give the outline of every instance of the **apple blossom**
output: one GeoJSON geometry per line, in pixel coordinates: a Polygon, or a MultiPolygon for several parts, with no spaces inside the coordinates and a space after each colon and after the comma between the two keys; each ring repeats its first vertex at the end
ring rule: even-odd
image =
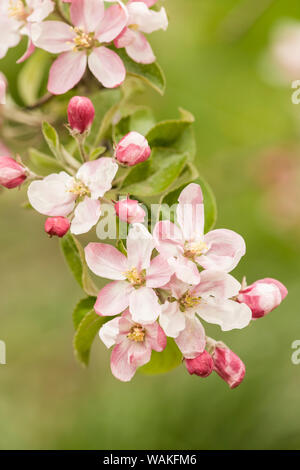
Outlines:
{"type": "Polygon", "coordinates": [[[127,257],[113,246],[101,243],[89,243],[85,250],[85,255],[88,266],[94,274],[114,281],[100,290],[94,309],[100,316],[111,316],[119,314],[129,306],[132,317],[135,322],[144,324],[154,322],[160,314],[161,307],[154,289],[165,285],[170,279],[172,271],[169,265],[161,256],[157,256],[151,260],[151,256],[154,246],[153,238],[146,228],[141,224],[137,223],[132,225],[127,238],[127,257]]]}
{"type": "Polygon", "coordinates": [[[0,156],[0,184],[8,189],[12,189],[19,186],[26,180],[27,176],[26,169],[12,158],[8,156],[0,156]]]}
{"type": "Polygon", "coordinates": [[[3,73],[0,72],[0,105],[4,105],[6,102],[6,95],[7,81],[3,73]]]}
{"type": "Polygon", "coordinates": [[[114,41],[114,43],[117,48],[121,48],[125,47],[128,56],[136,62],[146,64],[153,63],[156,59],[150,44],[142,33],[151,33],[160,29],[166,30],[168,26],[168,20],[165,8],[161,7],[160,11],[155,11],[148,9],[156,2],[150,1],[140,1],[136,2],[128,2],[127,6],[128,12],[128,19],[126,27],[114,41]]]}
{"type": "Polygon", "coordinates": [[[281,23],[274,31],[272,37],[270,51],[271,60],[278,69],[279,74],[285,79],[290,81],[299,79],[300,69],[300,60],[298,51],[300,46],[300,22],[293,22],[289,23],[281,23]]]}
{"type": "Polygon", "coordinates": [[[114,205],[117,216],[118,214],[119,219],[130,224],[136,223],[140,223],[144,222],[146,214],[144,210],[140,205],[138,201],[127,198],[118,202],[114,205]]]}
{"type": "Polygon", "coordinates": [[[114,40],[124,28],[128,19],[127,11],[121,2],[111,6],[105,10],[103,0],[77,0],[71,3],[70,11],[73,28],[61,21],[47,21],[32,26],[32,36],[34,45],[55,54],[61,54],[55,61],[51,67],[48,84],[48,90],[54,94],[62,94],[73,88],[82,79],[87,66],[102,85],[107,88],[113,88],[119,86],[125,79],[126,71],[123,63],[117,54],[104,45],[114,40]]]}
{"type": "Polygon", "coordinates": [[[125,382],[130,381],[134,375],[137,368],[150,362],[152,350],[160,352],[165,349],[167,342],[165,334],[157,322],[144,325],[135,322],[127,309],[122,315],[104,324],[100,330],[99,335],[104,344],[109,348],[114,346],[111,356],[111,369],[114,376],[118,379],[125,382]]]}
{"type": "Polygon", "coordinates": [[[151,153],[151,149],[145,137],[138,132],[132,131],[123,137],[117,145],[115,151],[115,158],[121,163],[129,166],[133,166],[146,160],[150,157],[151,153]]]}
{"type": "Polygon", "coordinates": [[[242,237],[233,231],[225,229],[219,229],[213,230],[204,235],[204,208],[202,191],[200,186],[192,182],[182,191],[178,199],[179,203],[177,209],[177,220],[179,227],[168,220],[164,220],[157,223],[154,229],[154,237],[157,249],[169,262],[179,279],[190,284],[198,284],[200,281],[200,276],[197,265],[201,265],[204,269],[217,270],[227,272],[232,271],[237,265],[246,250],[244,241],[242,237]]]}
{"type": "Polygon", "coordinates": [[[224,347],[217,346],[214,350],[212,355],[214,363],[214,371],[228,384],[231,389],[236,388],[243,381],[245,374],[245,366],[241,359],[232,351],[224,345],[224,347]]]}
{"type": "Polygon", "coordinates": [[[237,297],[237,301],[248,305],[252,312],[252,318],[255,319],[263,317],[279,306],[286,296],[288,292],[285,286],[277,280],[269,278],[266,278],[255,282],[249,286],[240,291],[237,297]]]}
{"type": "Polygon", "coordinates": [[[79,132],[81,134],[89,130],[93,122],[95,115],[95,110],[93,104],[89,98],[85,97],[78,96],[74,96],[70,101],[68,105],[68,116],[69,124],[72,130],[79,132]]]}
{"type": "Polygon", "coordinates": [[[194,374],[203,378],[205,378],[209,376],[212,372],[214,367],[214,363],[212,358],[210,354],[205,350],[200,355],[193,359],[185,359],[185,364],[188,371],[191,375],[194,374]]]}
{"type": "Polygon", "coordinates": [[[51,217],[46,220],[45,225],[45,232],[51,236],[57,236],[61,238],[69,231],[71,225],[69,220],[65,217],[51,217]]]}
{"type": "Polygon", "coordinates": [[[106,192],[111,189],[112,182],[118,169],[118,165],[110,158],[105,157],[94,161],[84,163],[79,169],[75,177],[71,176],[65,172],[49,175],[42,180],[32,182],[28,189],[28,198],[33,208],[42,214],[55,217],[59,216],[64,217],[70,214],[74,211],[74,217],[71,224],[71,232],[74,234],[86,233],[97,223],[101,213],[101,206],[99,198],[103,197],[106,192]]]}

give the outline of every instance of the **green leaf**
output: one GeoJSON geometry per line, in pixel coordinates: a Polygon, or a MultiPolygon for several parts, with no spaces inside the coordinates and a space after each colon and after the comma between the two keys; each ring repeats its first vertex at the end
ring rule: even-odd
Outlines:
{"type": "Polygon", "coordinates": [[[74,351],[77,358],[84,366],[88,366],[89,360],[91,347],[94,340],[101,327],[109,318],[102,317],[98,315],[93,311],[89,311],[91,312],[86,313],[79,325],[75,334],[73,342],[74,347],[74,351]]]}
{"type": "Polygon", "coordinates": [[[114,90],[102,90],[96,94],[90,97],[93,103],[95,110],[95,116],[93,124],[90,133],[87,140],[93,147],[98,146],[100,142],[106,135],[111,124],[111,121],[122,97],[121,95],[121,91],[119,88],[114,90]]]}
{"type": "Polygon", "coordinates": [[[48,174],[54,172],[59,172],[65,169],[64,168],[57,160],[56,160],[52,157],[41,152],[33,148],[29,149],[29,156],[30,160],[36,169],[43,175],[48,174]]]}
{"type": "Polygon", "coordinates": [[[47,143],[49,148],[55,157],[60,161],[62,160],[60,144],[58,135],[56,131],[53,126],[46,121],[44,121],[42,125],[42,129],[43,135],[47,143]]]}
{"type": "Polygon", "coordinates": [[[175,342],[172,338],[167,338],[167,345],[164,351],[160,352],[152,351],[151,359],[150,362],[138,369],[144,374],[153,375],[165,373],[179,366],[182,362],[182,355],[175,342]]]}
{"type": "Polygon", "coordinates": [[[93,311],[95,303],[97,298],[93,296],[88,297],[80,300],[77,304],[73,312],[73,320],[75,331],[78,327],[85,315],[90,312],[93,311]]]}
{"type": "Polygon", "coordinates": [[[38,100],[46,72],[51,61],[51,56],[44,51],[40,49],[35,52],[24,64],[18,76],[18,87],[19,93],[25,105],[29,106],[34,104],[38,100]]]}
{"type": "Polygon", "coordinates": [[[151,109],[143,106],[131,105],[133,106],[125,106],[122,110],[123,118],[119,120],[119,122],[113,126],[113,135],[115,142],[119,142],[126,134],[132,131],[138,132],[143,135],[146,135],[151,128],[155,125],[155,120],[151,109]]]}
{"type": "Polygon", "coordinates": [[[123,240],[119,239],[117,242],[117,249],[126,256],[127,256],[127,251],[125,246],[123,240]]]}
{"type": "Polygon", "coordinates": [[[134,195],[146,197],[157,195],[167,190],[174,181],[181,173],[188,159],[188,154],[177,153],[173,149],[155,148],[150,159],[142,164],[136,166],[134,169],[124,181],[124,185],[122,188],[122,192],[127,192],[134,195]]]}
{"type": "Polygon", "coordinates": [[[107,149],[103,146],[95,148],[90,154],[89,157],[90,162],[91,161],[96,159],[100,156],[104,154],[107,149]]]}
{"type": "MultiPolygon", "coordinates": [[[[201,177],[199,177],[192,182],[200,185],[203,193],[204,200],[205,222],[205,226],[204,230],[206,234],[210,230],[214,227],[217,217],[217,209],[215,197],[211,188],[207,182],[201,177]]],[[[180,187],[170,192],[164,196],[161,200],[161,204],[166,204],[170,207],[178,202],[178,198],[181,192],[187,185],[185,184],[180,187]]],[[[162,209],[162,218],[164,218],[164,213],[162,209]]]]}
{"type": "Polygon", "coordinates": [[[115,52],[119,55],[125,66],[127,73],[128,74],[141,79],[153,88],[162,95],[165,93],[166,82],[164,74],[161,68],[157,62],[150,64],[140,64],[133,61],[129,57],[124,49],[118,49],[114,48],[115,52]]]}
{"type": "Polygon", "coordinates": [[[95,285],[89,275],[87,266],[85,260],[84,251],[80,243],[74,236],[68,233],[60,240],[61,244],[62,250],[68,265],[76,280],[83,289],[88,295],[94,296],[98,294],[99,289],[95,285]]]}

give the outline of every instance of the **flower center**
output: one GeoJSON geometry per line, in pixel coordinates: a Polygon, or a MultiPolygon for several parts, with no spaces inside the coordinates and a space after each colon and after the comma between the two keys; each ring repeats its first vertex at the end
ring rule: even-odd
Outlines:
{"type": "Polygon", "coordinates": [[[141,325],[136,324],[131,328],[130,332],[127,336],[131,341],[138,342],[144,342],[145,338],[145,331],[141,325]]]}
{"type": "Polygon", "coordinates": [[[135,287],[139,287],[143,285],[145,282],[145,274],[143,271],[139,273],[136,267],[134,267],[129,270],[130,271],[125,272],[126,279],[135,287]]]}
{"type": "Polygon", "coordinates": [[[14,18],[19,21],[25,21],[27,17],[28,17],[30,13],[26,11],[25,6],[21,0],[10,0],[8,8],[8,12],[9,16],[14,18]]]}
{"type": "Polygon", "coordinates": [[[184,255],[188,258],[195,259],[193,258],[198,257],[208,250],[208,247],[205,242],[199,241],[197,242],[188,242],[185,244],[184,255]]]}
{"type": "Polygon", "coordinates": [[[183,311],[193,308],[200,304],[201,300],[201,297],[193,296],[190,291],[187,291],[179,300],[180,310],[183,311]]]}
{"type": "Polygon", "coordinates": [[[134,31],[139,31],[139,25],[137,24],[133,24],[128,27],[134,31]]]}
{"type": "Polygon", "coordinates": [[[94,32],[88,33],[84,32],[84,31],[77,27],[73,28],[73,29],[76,34],[76,36],[73,40],[74,44],[75,44],[74,49],[74,51],[81,51],[91,49],[98,45],[98,42],[94,35],[94,32]]]}
{"type": "Polygon", "coordinates": [[[73,193],[79,197],[90,196],[90,191],[88,187],[83,183],[79,180],[75,180],[73,185],[69,190],[69,192],[73,193]]]}

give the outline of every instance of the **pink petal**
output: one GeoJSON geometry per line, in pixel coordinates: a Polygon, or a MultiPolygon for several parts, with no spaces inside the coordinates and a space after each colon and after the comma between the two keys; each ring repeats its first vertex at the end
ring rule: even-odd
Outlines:
{"type": "Polygon", "coordinates": [[[142,287],[132,291],[130,295],[129,304],[129,309],[131,313],[133,321],[144,324],[153,323],[158,317],[160,313],[161,309],[158,299],[154,291],[147,287],[142,287]]]}
{"type": "MultiPolygon", "coordinates": [[[[155,62],[156,58],[153,52],[152,48],[150,44],[142,33],[132,31],[133,35],[129,44],[125,46],[128,56],[137,63],[148,64],[155,62]]],[[[127,39],[129,39],[128,36],[127,34],[127,39]]],[[[121,42],[118,43],[121,44],[121,42]]]]}
{"type": "Polygon", "coordinates": [[[129,339],[115,346],[112,352],[111,357],[111,370],[113,375],[118,379],[124,382],[127,382],[131,380],[136,372],[137,366],[129,362],[128,357],[129,351],[131,347],[131,343],[129,339]]]}
{"type": "Polygon", "coordinates": [[[119,325],[120,317],[117,317],[112,320],[105,323],[101,328],[99,332],[99,336],[100,338],[107,348],[109,348],[114,345],[119,334],[119,325]]]}
{"type": "Polygon", "coordinates": [[[99,292],[96,303],[94,308],[97,314],[101,316],[111,316],[116,315],[124,311],[128,307],[129,303],[129,295],[133,288],[128,282],[124,281],[115,281],[108,284],[103,288],[99,292]]]}
{"type": "Polygon", "coordinates": [[[95,32],[98,28],[103,18],[104,14],[104,4],[103,0],[77,0],[72,2],[70,10],[71,18],[73,24],[81,29],[86,32],[95,32]]]}
{"type": "Polygon", "coordinates": [[[188,284],[198,284],[200,281],[200,274],[195,263],[192,261],[182,256],[175,258],[169,258],[168,262],[175,273],[178,279],[188,284]]]}
{"type": "Polygon", "coordinates": [[[197,259],[197,261],[204,269],[217,270],[228,272],[232,271],[235,268],[246,251],[246,248],[244,240],[238,233],[225,229],[217,229],[219,230],[214,230],[208,233],[204,236],[204,241],[208,247],[208,251],[197,259]]]}
{"type": "Polygon", "coordinates": [[[241,304],[232,300],[217,301],[212,299],[211,301],[203,300],[202,301],[197,308],[197,312],[201,318],[203,318],[206,322],[219,325],[223,331],[229,331],[233,329],[241,329],[248,326],[252,318],[252,313],[249,307],[245,304],[241,304]]]}
{"type": "Polygon", "coordinates": [[[113,51],[105,47],[97,47],[90,55],[88,61],[89,67],[91,71],[103,86],[107,88],[114,88],[120,85],[125,80],[126,74],[126,70],[122,61],[117,54],[113,51]]]}
{"type": "Polygon", "coordinates": [[[153,235],[156,249],[166,258],[169,258],[177,255],[183,253],[183,248],[184,242],[183,235],[180,229],[174,224],[168,220],[164,220],[157,223],[154,228],[153,235]]]}
{"type": "Polygon", "coordinates": [[[65,93],[74,87],[81,79],[84,74],[86,67],[87,61],[86,52],[76,52],[72,51],[61,54],[55,61],[52,66],[50,70],[48,85],[48,89],[50,93],[57,95],[65,93]]]}
{"type": "Polygon", "coordinates": [[[185,240],[192,241],[199,238],[203,235],[204,231],[204,211],[203,196],[201,188],[198,184],[191,183],[182,191],[180,195],[178,200],[179,204],[177,208],[177,219],[180,226],[184,234],[185,240]]]}
{"type": "Polygon", "coordinates": [[[31,25],[31,38],[35,46],[45,50],[52,53],[59,53],[73,50],[74,45],[73,41],[76,35],[70,26],[60,21],[43,21],[45,22],[37,23],[31,25]]]}
{"type": "Polygon", "coordinates": [[[196,357],[204,351],[206,344],[206,340],[205,331],[201,323],[196,316],[192,316],[186,315],[186,327],[179,335],[175,340],[175,341],[178,346],[184,357],[188,359],[192,359],[196,357]]]}
{"type": "Polygon", "coordinates": [[[105,10],[104,17],[96,33],[96,37],[102,43],[106,42],[107,43],[113,41],[122,31],[126,26],[128,19],[128,14],[126,8],[121,4],[115,4],[105,10]]]}
{"type": "Polygon", "coordinates": [[[127,258],[119,251],[114,247],[110,245],[106,244],[98,243],[89,243],[85,250],[85,254],[87,263],[92,272],[101,277],[114,280],[123,280],[127,278],[124,273],[128,270],[127,265],[127,258]]]}
{"type": "Polygon", "coordinates": [[[228,299],[234,297],[239,293],[241,286],[239,282],[235,278],[229,274],[225,273],[221,271],[211,271],[205,270],[200,273],[200,284],[192,289],[192,294],[201,297],[208,298],[212,296],[215,298],[224,299],[228,299]]]}
{"type": "Polygon", "coordinates": [[[114,41],[114,43],[115,47],[120,48],[126,47],[127,46],[131,44],[135,39],[135,31],[132,30],[132,29],[125,27],[121,33],[119,35],[114,41]]]}
{"type": "Polygon", "coordinates": [[[118,166],[112,158],[108,158],[104,157],[96,160],[84,163],[80,168],[77,173],[77,178],[81,181],[88,187],[91,192],[91,199],[98,199],[99,197],[103,197],[105,193],[111,189],[112,182],[118,170],[118,166]]]}
{"type": "Polygon", "coordinates": [[[101,206],[100,201],[90,199],[89,197],[85,197],[85,199],[77,205],[74,213],[74,217],[71,224],[71,232],[74,234],[81,234],[89,232],[93,226],[97,223],[101,214],[101,206]]]}
{"type": "Polygon", "coordinates": [[[54,9],[54,2],[51,0],[27,0],[27,5],[33,10],[31,14],[27,17],[27,21],[30,22],[36,22],[38,23],[44,20],[54,9]]]}
{"type": "Polygon", "coordinates": [[[167,302],[161,306],[161,310],[160,319],[160,323],[166,335],[173,338],[177,338],[181,332],[185,329],[186,323],[185,318],[185,314],[182,312],[180,310],[177,302],[167,302]]]}
{"type": "Polygon", "coordinates": [[[138,271],[149,268],[151,256],[154,246],[154,242],[152,236],[145,227],[145,226],[139,223],[135,223],[130,230],[127,239],[127,245],[128,267],[136,267],[138,271]]]}
{"type": "Polygon", "coordinates": [[[17,64],[23,63],[25,61],[34,53],[35,49],[35,47],[33,43],[29,37],[28,40],[27,48],[25,52],[21,58],[17,60],[17,64]]]}
{"type": "Polygon", "coordinates": [[[167,261],[161,255],[157,256],[151,261],[150,266],[147,270],[146,275],[146,283],[147,287],[158,288],[163,286],[168,283],[173,273],[173,269],[172,269],[167,261]]]}
{"type": "Polygon", "coordinates": [[[146,341],[149,345],[151,349],[160,352],[164,350],[167,344],[167,340],[166,336],[164,332],[157,322],[148,325],[145,327],[146,331],[146,341]]]}
{"type": "MultiPolygon", "coordinates": [[[[188,290],[191,288],[190,284],[184,282],[178,279],[176,275],[174,274],[173,274],[169,282],[162,287],[162,289],[167,290],[171,292],[172,296],[178,299],[188,290]]],[[[195,286],[196,290],[197,286],[195,286]]]]}

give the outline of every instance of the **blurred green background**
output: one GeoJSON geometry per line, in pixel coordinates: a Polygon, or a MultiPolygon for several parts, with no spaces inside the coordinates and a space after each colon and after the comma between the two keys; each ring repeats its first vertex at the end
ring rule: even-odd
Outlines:
{"type": "MultiPolygon", "coordinates": [[[[289,296],[278,310],[244,330],[224,333],[215,328],[217,339],[223,339],[245,362],[247,369],[245,382],[232,392],[216,374],[205,380],[189,375],[183,366],[163,376],[148,377],[138,374],[130,384],[120,383],[110,374],[109,352],[97,339],[93,347],[90,368],[84,371],[74,360],[72,350],[72,309],[82,294],[66,267],[55,239],[49,240],[43,232],[44,217],[19,207],[26,195],[21,191],[6,191],[1,194],[0,209],[1,230],[0,337],[7,345],[7,365],[0,366],[0,449],[300,449],[300,367],[291,363],[292,341],[300,339],[299,308],[300,214],[299,203],[300,107],[292,105],[290,84],[279,87],[270,85],[261,72],[261,58],[268,45],[270,33],[275,24],[283,18],[300,18],[299,0],[165,0],[171,25],[166,33],[155,33],[152,37],[153,46],[166,73],[168,85],[166,94],[162,99],[150,90],[143,101],[154,106],[157,118],[176,118],[179,105],[189,110],[196,116],[195,130],[198,146],[197,166],[212,186],[217,198],[219,213],[217,226],[230,228],[242,234],[247,241],[247,253],[234,274],[239,280],[245,273],[249,283],[264,277],[276,277],[289,287],[289,296]]],[[[17,51],[11,51],[0,67],[14,83],[19,66],[13,65],[17,51]]]]}

